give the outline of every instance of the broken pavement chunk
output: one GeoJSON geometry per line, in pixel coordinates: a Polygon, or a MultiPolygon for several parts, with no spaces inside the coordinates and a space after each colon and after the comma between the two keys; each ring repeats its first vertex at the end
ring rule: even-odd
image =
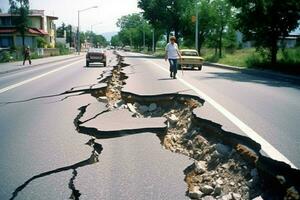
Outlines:
{"type": "Polygon", "coordinates": [[[219,143],[215,145],[215,150],[216,148],[217,152],[225,156],[227,156],[231,153],[232,149],[232,148],[226,145],[224,145],[220,143],[219,143]]]}
{"type": "Polygon", "coordinates": [[[127,104],[129,110],[133,113],[137,113],[136,108],[130,103],[127,104]]]}
{"type": "Polygon", "coordinates": [[[81,122],[84,122],[91,119],[107,110],[106,105],[106,104],[98,102],[93,102],[88,105],[84,114],[80,119],[81,122]]]}
{"type": "Polygon", "coordinates": [[[211,194],[214,190],[215,189],[211,186],[209,185],[205,185],[201,187],[200,190],[206,195],[207,195],[211,194]]]}
{"type": "Polygon", "coordinates": [[[151,103],[149,106],[148,110],[151,112],[155,111],[157,108],[157,107],[156,103],[151,103]]]}
{"type": "Polygon", "coordinates": [[[84,127],[87,127],[94,128],[100,131],[114,131],[131,130],[133,131],[139,129],[164,128],[166,127],[165,120],[166,119],[162,117],[156,118],[133,118],[131,113],[127,110],[125,109],[121,109],[123,110],[115,110],[96,117],[96,118],[89,121],[83,124],[84,127]]]}
{"type": "Polygon", "coordinates": [[[169,122],[173,124],[177,123],[179,119],[178,118],[175,114],[172,114],[172,115],[168,117],[169,122]]]}

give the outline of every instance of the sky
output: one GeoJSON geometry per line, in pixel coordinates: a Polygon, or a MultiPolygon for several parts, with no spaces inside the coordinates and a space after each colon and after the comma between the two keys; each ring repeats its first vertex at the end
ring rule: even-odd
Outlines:
{"type": "MultiPolygon", "coordinates": [[[[59,25],[63,22],[67,24],[77,25],[77,11],[83,9],[97,5],[98,8],[89,10],[84,12],[81,12],[80,17],[80,24],[81,30],[85,31],[91,29],[91,25],[101,23],[101,24],[93,26],[93,31],[97,33],[102,33],[117,32],[118,30],[116,25],[117,19],[124,15],[132,13],[141,12],[141,10],[137,8],[137,0],[30,0],[30,9],[38,9],[45,10],[46,14],[56,16],[60,18],[57,20],[56,24],[59,25]]],[[[9,6],[8,0],[0,0],[0,7],[4,13],[8,10],[9,6]]]]}

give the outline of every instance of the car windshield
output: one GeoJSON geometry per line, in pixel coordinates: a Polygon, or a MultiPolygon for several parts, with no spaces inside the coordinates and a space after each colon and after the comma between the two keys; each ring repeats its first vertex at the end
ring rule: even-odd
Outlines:
{"type": "Polygon", "coordinates": [[[198,56],[198,53],[195,51],[182,51],[181,54],[183,56],[198,56]]]}
{"type": "Polygon", "coordinates": [[[92,48],[88,50],[90,51],[88,52],[97,53],[103,53],[103,50],[98,48],[92,48]]]}

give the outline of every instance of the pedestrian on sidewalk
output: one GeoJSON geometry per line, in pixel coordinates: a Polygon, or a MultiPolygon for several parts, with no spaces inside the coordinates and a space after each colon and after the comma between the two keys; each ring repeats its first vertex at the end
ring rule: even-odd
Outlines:
{"type": "Polygon", "coordinates": [[[165,57],[165,61],[167,61],[168,60],[170,64],[170,77],[176,80],[177,68],[178,59],[181,58],[181,55],[176,42],[176,37],[172,36],[171,38],[170,36],[170,41],[166,46],[165,50],[166,52],[165,57]]]}
{"type": "Polygon", "coordinates": [[[26,48],[24,51],[24,56],[23,65],[25,65],[26,60],[28,60],[30,65],[31,65],[31,54],[30,49],[31,48],[27,47],[26,48]]]}

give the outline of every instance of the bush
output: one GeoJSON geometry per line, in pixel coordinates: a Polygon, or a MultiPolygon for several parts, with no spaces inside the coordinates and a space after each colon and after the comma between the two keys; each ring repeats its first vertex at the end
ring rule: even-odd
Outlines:
{"type": "Polygon", "coordinates": [[[70,52],[68,48],[67,49],[65,45],[61,43],[57,43],[56,46],[56,48],[60,49],[59,50],[59,54],[62,55],[66,55],[70,53],[70,52]]]}
{"type": "Polygon", "coordinates": [[[8,62],[12,60],[13,60],[13,58],[9,51],[2,51],[0,54],[0,62],[8,62]]]}
{"type": "Polygon", "coordinates": [[[247,57],[245,61],[247,67],[251,68],[252,67],[258,67],[262,65],[264,62],[265,64],[265,62],[262,56],[257,53],[253,53],[253,54],[247,57]]]}
{"type": "Polygon", "coordinates": [[[37,47],[40,48],[45,48],[43,47],[47,46],[47,41],[42,37],[37,37],[36,42],[37,40],[37,47]]]}
{"type": "Polygon", "coordinates": [[[205,61],[206,60],[210,62],[217,63],[219,60],[220,59],[218,55],[214,54],[213,55],[206,57],[205,61]]]}

